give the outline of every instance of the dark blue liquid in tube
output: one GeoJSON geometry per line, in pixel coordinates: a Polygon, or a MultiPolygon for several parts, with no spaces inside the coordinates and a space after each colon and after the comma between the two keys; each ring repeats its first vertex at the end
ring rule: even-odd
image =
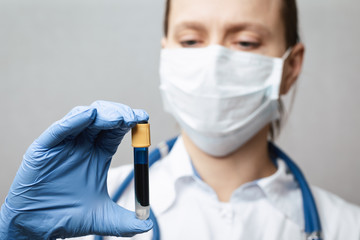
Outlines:
{"type": "Polygon", "coordinates": [[[136,216],[140,219],[147,219],[150,213],[149,192],[149,172],[148,151],[148,147],[142,148],[134,148],[134,166],[135,200],[135,208],[136,216]]]}

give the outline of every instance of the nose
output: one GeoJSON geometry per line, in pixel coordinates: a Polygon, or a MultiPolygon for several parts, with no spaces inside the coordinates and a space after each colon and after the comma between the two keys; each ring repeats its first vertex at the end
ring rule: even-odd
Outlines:
{"type": "Polygon", "coordinates": [[[209,37],[208,42],[207,40],[208,44],[206,45],[218,45],[225,46],[225,44],[221,36],[217,33],[212,33],[209,37]]]}
{"type": "Polygon", "coordinates": [[[208,35],[207,44],[208,45],[220,45],[225,47],[229,47],[227,43],[226,42],[225,33],[221,27],[219,26],[214,25],[213,27],[208,30],[209,31],[207,37],[208,35]]]}

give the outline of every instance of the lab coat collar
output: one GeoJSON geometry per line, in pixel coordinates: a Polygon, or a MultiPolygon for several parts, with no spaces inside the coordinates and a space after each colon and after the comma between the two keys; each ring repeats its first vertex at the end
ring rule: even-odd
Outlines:
{"type": "Polygon", "coordinates": [[[152,192],[152,196],[157,196],[156,200],[152,201],[153,208],[156,215],[160,215],[164,212],[171,207],[171,206],[175,201],[177,192],[176,189],[176,182],[183,179],[193,180],[195,176],[192,165],[190,157],[187,152],[184,145],[183,140],[181,136],[179,136],[174,145],[171,151],[161,160],[154,164],[151,171],[150,179],[150,183],[157,183],[150,186],[152,192]]]}
{"type": "MultiPolygon", "coordinates": [[[[255,200],[261,197],[265,197],[278,211],[297,224],[302,228],[304,225],[301,192],[292,174],[288,172],[287,166],[282,160],[278,159],[277,162],[278,169],[274,174],[268,177],[244,184],[234,191],[230,201],[235,202],[241,200],[245,197],[249,200],[255,200]],[[251,189],[252,194],[248,194],[248,189],[251,189]]],[[[156,215],[160,215],[170,208],[175,201],[176,195],[180,190],[176,186],[177,182],[182,181],[199,181],[199,179],[195,174],[191,160],[185,148],[181,135],[175,143],[171,151],[165,158],[158,162],[158,166],[153,166],[155,172],[151,175],[154,179],[150,181],[158,183],[152,187],[154,195],[160,197],[155,201],[151,201],[156,215]],[[164,179],[169,179],[169,181],[164,181],[164,179]]]]}
{"type": "Polygon", "coordinates": [[[300,189],[293,175],[289,170],[283,160],[279,159],[277,161],[278,170],[272,175],[268,177],[258,180],[257,184],[262,190],[269,201],[274,207],[292,221],[299,225],[299,227],[304,231],[304,220],[302,200],[302,194],[300,189]]]}

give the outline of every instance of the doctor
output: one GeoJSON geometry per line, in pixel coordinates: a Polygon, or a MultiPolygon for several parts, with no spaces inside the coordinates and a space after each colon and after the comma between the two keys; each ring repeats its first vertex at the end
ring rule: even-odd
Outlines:
{"type": "MultiPolygon", "coordinates": [[[[167,0],[165,20],[165,33],[162,43],[160,70],[161,82],[160,88],[166,111],[172,114],[181,126],[181,134],[167,155],[167,145],[162,148],[163,158],[156,162],[150,170],[151,205],[159,226],[161,239],[249,239],[253,240],[306,239],[305,229],[308,219],[304,214],[302,188],[286,162],[267,141],[278,133],[281,116],[281,96],[287,93],[297,80],[302,67],[304,48],[298,37],[296,4],[294,0],[167,0]]],[[[126,166],[108,171],[111,159],[124,135],[137,123],[148,119],[148,115],[142,110],[134,110],[124,105],[108,102],[98,101],[89,106],[75,108],[70,113],[47,129],[28,149],[1,211],[0,218],[0,239],[47,239],[86,236],[92,234],[114,236],[132,236],[139,233],[133,239],[152,239],[153,220],[139,221],[134,216],[134,196],[132,183],[127,187],[116,205],[109,197],[115,194],[132,167],[126,166]]],[[[323,239],[360,239],[360,209],[317,187],[311,187],[320,219],[323,239]]],[[[319,239],[314,235],[307,239],[319,239]]]]}

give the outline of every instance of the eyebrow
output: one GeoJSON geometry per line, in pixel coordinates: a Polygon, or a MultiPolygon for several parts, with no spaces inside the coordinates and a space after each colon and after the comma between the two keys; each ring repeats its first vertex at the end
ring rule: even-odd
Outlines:
{"type": "Polygon", "coordinates": [[[202,24],[197,22],[187,21],[185,22],[181,22],[175,25],[174,30],[175,33],[185,29],[191,29],[200,31],[204,31],[205,30],[205,26],[202,24]]]}
{"type": "MultiPolygon", "coordinates": [[[[244,30],[254,30],[264,35],[270,35],[271,32],[269,31],[267,27],[261,24],[245,22],[241,22],[243,23],[233,23],[227,24],[225,25],[226,33],[235,33],[244,30]]],[[[202,24],[198,22],[192,21],[185,21],[179,23],[175,25],[174,30],[175,33],[185,29],[190,29],[200,31],[204,31],[206,27],[202,24]]]]}
{"type": "Polygon", "coordinates": [[[271,33],[267,27],[261,24],[255,23],[244,22],[242,23],[235,23],[227,24],[225,27],[227,33],[235,33],[244,30],[255,30],[255,31],[260,33],[263,35],[270,35],[271,33]]]}

